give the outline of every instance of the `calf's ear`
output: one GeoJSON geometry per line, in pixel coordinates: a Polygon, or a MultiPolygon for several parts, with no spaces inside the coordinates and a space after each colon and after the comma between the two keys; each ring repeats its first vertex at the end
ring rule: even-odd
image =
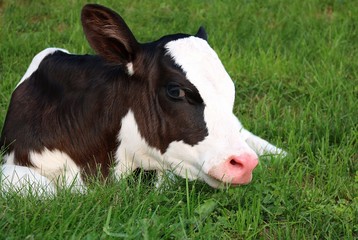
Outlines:
{"type": "Polygon", "coordinates": [[[202,26],[201,26],[198,31],[195,35],[195,36],[200,38],[206,41],[207,41],[207,34],[204,27],[202,26]]]}
{"type": "Polygon", "coordinates": [[[99,55],[109,62],[117,64],[125,65],[133,61],[139,48],[139,44],[123,19],[115,12],[103,6],[95,4],[88,4],[83,7],[81,15],[81,21],[85,35],[90,45],[95,51],[99,55]]]}

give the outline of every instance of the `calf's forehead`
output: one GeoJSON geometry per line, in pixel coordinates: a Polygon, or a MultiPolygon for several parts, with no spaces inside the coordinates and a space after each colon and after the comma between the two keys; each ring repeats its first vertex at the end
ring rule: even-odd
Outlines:
{"type": "Polygon", "coordinates": [[[203,99],[207,107],[215,103],[219,103],[224,108],[228,107],[232,111],[235,95],[235,90],[234,85],[231,79],[217,55],[215,51],[210,47],[206,40],[192,36],[190,37],[182,38],[168,42],[165,46],[167,53],[171,56],[173,60],[185,73],[187,78],[198,90],[203,99]]]}

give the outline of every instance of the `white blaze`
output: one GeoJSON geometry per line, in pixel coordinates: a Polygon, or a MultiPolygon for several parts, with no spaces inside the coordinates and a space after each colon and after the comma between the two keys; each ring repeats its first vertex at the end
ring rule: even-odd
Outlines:
{"type": "Polygon", "coordinates": [[[197,87],[206,105],[210,107],[214,104],[219,105],[227,111],[232,112],[232,108],[234,103],[235,93],[234,85],[231,79],[214,50],[209,45],[205,40],[195,37],[188,37],[169,42],[166,46],[168,52],[175,62],[178,65],[185,71],[186,76],[193,85],[197,87]]]}

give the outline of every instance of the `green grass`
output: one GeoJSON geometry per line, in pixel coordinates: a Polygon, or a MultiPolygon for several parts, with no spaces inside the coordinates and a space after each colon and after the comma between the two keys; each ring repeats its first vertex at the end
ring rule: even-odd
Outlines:
{"type": "MultiPolygon", "coordinates": [[[[358,237],[358,46],[358,6],[356,1],[341,0],[283,1],[274,0],[262,1],[196,1],[110,0],[98,2],[117,10],[124,18],[140,41],[152,41],[166,34],[180,32],[195,33],[201,24],[206,27],[211,45],[217,52],[236,85],[237,89],[235,112],[248,129],[282,147],[290,153],[286,159],[262,159],[254,174],[254,179],[250,185],[220,190],[214,190],[200,182],[188,182],[184,179],[178,179],[169,185],[165,191],[158,191],[145,180],[135,180],[131,178],[106,186],[95,184],[87,195],[75,195],[62,190],[55,199],[39,200],[33,197],[21,198],[15,195],[0,196],[0,239],[113,239],[117,238],[136,239],[353,239],[358,237]]],[[[83,35],[79,19],[81,7],[85,1],[38,1],[22,0],[0,1],[0,126],[2,126],[12,91],[27,68],[33,56],[44,48],[52,46],[61,47],[76,53],[92,53],[83,35]]]]}

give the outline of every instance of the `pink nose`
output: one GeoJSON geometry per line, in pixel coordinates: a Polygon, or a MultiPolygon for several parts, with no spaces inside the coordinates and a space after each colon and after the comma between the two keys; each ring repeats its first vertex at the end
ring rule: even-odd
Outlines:
{"type": "Polygon", "coordinates": [[[252,173],[253,169],[257,166],[258,162],[258,158],[256,154],[244,154],[237,156],[232,156],[222,163],[214,167],[209,170],[209,175],[221,181],[226,183],[237,184],[246,184],[250,182],[252,178],[252,173]]]}

